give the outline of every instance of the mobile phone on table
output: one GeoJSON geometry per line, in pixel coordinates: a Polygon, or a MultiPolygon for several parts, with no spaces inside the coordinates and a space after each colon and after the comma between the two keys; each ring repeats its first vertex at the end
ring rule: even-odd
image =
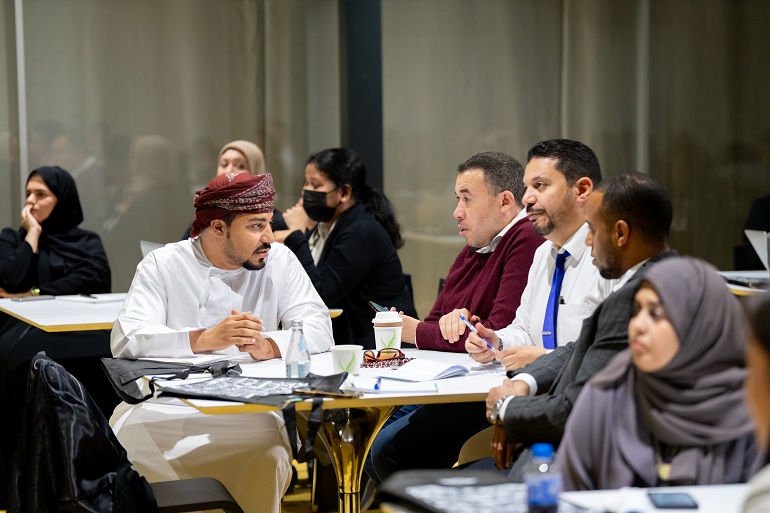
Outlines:
{"type": "Polygon", "coordinates": [[[371,308],[376,312],[387,312],[388,310],[389,309],[378,304],[371,301],[370,301],[368,302],[371,308]]]}
{"type": "Polygon", "coordinates": [[[20,302],[33,301],[53,299],[56,297],[52,295],[36,295],[38,296],[33,296],[15,297],[11,298],[11,301],[20,302]]]}
{"type": "Polygon", "coordinates": [[[647,495],[654,507],[660,509],[698,509],[698,505],[690,494],[683,492],[657,492],[650,491],[647,495]]]}

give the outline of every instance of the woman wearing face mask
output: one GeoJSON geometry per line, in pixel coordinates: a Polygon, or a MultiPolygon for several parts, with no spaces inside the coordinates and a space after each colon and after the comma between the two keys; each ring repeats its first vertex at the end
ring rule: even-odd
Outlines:
{"type": "Polygon", "coordinates": [[[754,474],[761,460],[755,444],[742,387],[745,376],[745,318],[737,300],[726,288],[723,280],[712,266],[692,258],[672,258],[657,264],[649,271],[634,297],[632,318],[629,324],[629,349],[621,353],[584,388],[567,423],[557,459],[564,473],[565,490],[612,489],[627,486],[640,487],[742,483],[754,474]]]}
{"type": "MultiPolygon", "coordinates": [[[[83,217],[75,181],[68,172],[58,167],[42,167],[33,171],[27,180],[25,205],[21,211],[21,229],[5,228],[0,235],[0,297],[22,297],[42,294],[63,295],[110,292],[110,269],[99,235],[77,228],[83,217]]],[[[29,362],[38,351],[46,351],[47,355],[58,360],[81,380],[105,409],[111,409],[117,402],[100,369],[98,357],[109,357],[109,331],[48,333],[19,320],[0,314],[0,409],[3,413],[3,420],[0,424],[0,483],[7,483],[6,474],[23,408],[29,362]]],[[[0,487],[0,510],[4,507],[5,487],[0,487]]]]}
{"type": "Polygon", "coordinates": [[[344,309],[344,314],[332,320],[335,342],[339,344],[360,344],[374,349],[374,336],[371,322],[373,315],[367,301],[398,308],[408,315],[416,315],[411,296],[405,285],[401,264],[396,251],[403,243],[391,203],[381,192],[371,188],[366,182],[366,168],[354,150],[336,148],[321,151],[309,157],[306,166],[302,199],[297,205],[284,211],[284,218],[289,230],[276,232],[276,240],[285,243],[298,257],[305,267],[316,288],[328,307],[344,309]]]}
{"type": "Polygon", "coordinates": [[[746,358],[748,370],[748,374],[745,385],[747,401],[753,418],[758,443],[765,453],[765,467],[750,481],[750,491],[743,508],[743,513],[758,513],[770,511],[770,397],[768,393],[770,389],[770,294],[766,293],[749,299],[746,304],[750,329],[746,358]]]}

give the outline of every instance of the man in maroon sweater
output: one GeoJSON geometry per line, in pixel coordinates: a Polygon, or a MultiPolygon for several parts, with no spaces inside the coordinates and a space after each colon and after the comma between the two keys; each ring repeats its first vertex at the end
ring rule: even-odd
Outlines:
{"type": "Polygon", "coordinates": [[[465,352],[466,325],[460,319],[461,314],[472,323],[481,322],[490,329],[500,329],[511,323],[515,316],[525,286],[535,250],[545,241],[535,233],[523,207],[522,197],[526,188],[523,181],[523,167],[513,156],[498,152],[483,152],[475,155],[459,166],[455,190],[459,202],[454,212],[460,233],[467,243],[449,270],[442,289],[430,313],[423,321],[405,315],[401,341],[416,344],[419,349],[465,352]]]}
{"type": "MultiPolygon", "coordinates": [[[[458,167],[455,192],[459,202],[454,212],[460,233],[468,242],[451,267],[434,307],[424,321],[403,315],[402,342],[416,343],[420,349],[465,352],[466,326],[459,318],[461,314],[473,323],[480,322],[492,329],[502,329],[513,321],[525,287],[535,251],[546,240],[534,233],[533,225],[528,219],[521,200],[526,189],[523,180],[524,170],[519,162],[511,156],[500,152],[483,152],[475,155],[458,167]]],[[[466,431],[477,432],[487,422],[482,418],[485,407],[481,402],[446,405],[430,405],[440,418],[444,410],[452,414],[453,429],[461,433],[453,443],[459,448],[467,438],[466,431]],[[458,429],[462,423],[468,423],[470,427],[458,429]]],[[[380,482],[372,462],[397,432],[387,428],[394,422],[425,406],[407,405],[396,411],[389,419],[374,441],[365,468],[372,485],[380,482]]],[[[367,485],[362,501],[373,496],[374,486],[367,485]]],[[[448,443],[453,430],[447,430],[441,440],[448,443]]]]}

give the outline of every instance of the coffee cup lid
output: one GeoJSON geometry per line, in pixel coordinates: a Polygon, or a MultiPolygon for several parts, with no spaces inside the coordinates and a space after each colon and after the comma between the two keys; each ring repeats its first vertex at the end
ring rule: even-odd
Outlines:
{"type": "Polygon", "coordinates": [[[392,311],[388,311],[386,312],[377,312],[372,322],[375,324],[384,323],[394,323],[403,322],[398,312],[392,311]]]}

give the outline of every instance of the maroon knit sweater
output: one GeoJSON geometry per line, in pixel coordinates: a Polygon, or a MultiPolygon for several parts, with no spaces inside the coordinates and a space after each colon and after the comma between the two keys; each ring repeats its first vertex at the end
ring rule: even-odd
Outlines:
{"type": "Polygon", "coordinates": [[[479,316],[485,326],[496,330],[508,326],[514,319],[521,295],[527,283],[528,275],[535,251],[545,240],[533,232],[532,223],[524,217],[510,228],[492,253],[480,254],[473,251],[466,244],[451,267],[441,291],[429,315],[418,326],[416,332],[417,346],[421,349],[460,352],[465,352],[465,342],[469,330],[455,343],[451,344],[442,337],[438,322],[440,317],[456,309],[467,308],[471,314],[479,316]]]}

